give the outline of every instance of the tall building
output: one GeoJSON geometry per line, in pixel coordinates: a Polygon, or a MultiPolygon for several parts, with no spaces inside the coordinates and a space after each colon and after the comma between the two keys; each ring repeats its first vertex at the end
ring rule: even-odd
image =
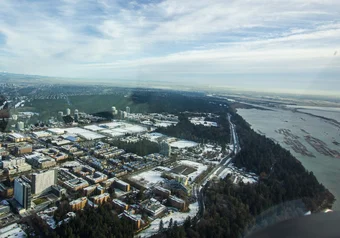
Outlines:
{"type": "Polygon", "coordinates": [[[21,178],[16,178],[14,182],[14,197],[17,202],[26,210],[31,207],[31,186],[21,178]]]}
{"type": "Polygon", "coordinates": [[[112,113],[113,115],[117,115],[118,113],[118,109],[117,111],[116,107],[112,106],[112,113]]]}
{"type": "Polygon", "coordinates": [[[126,109],[126,113],[130,114],[130,107],[127,106],[126,109]]]}
{"type": "Polygon", "coordinates": [[[58,114],[58,119],[62,119],[63,115],[63,111],[59,111],[58,114]]]}
{"type": "Polygon", "coordinates": [[[56,170],[52,169],[50,170],[44,171],[40,171],[37,173],[33,173],[32,176],[32,184],[31,182],[32,188],[32,193],[35,194],[39,194],[47,191],[51,189],[51,186],[56,184],[57,182],[57,174],[56,170]]]}
{"type": "Polygon", "coordinates": [[[66,110],[66,115],[70,115],[71,113],[71,111],[68,107],[66,110]]]}
{"type": "Polygon", "coordinates": [[[127,112],[123,111],[120,111],[120,117],[121,119],[125,119],[127,115],[127,112]]]}
{"type": "Polygon", "coordinates": [[[160,153],[165,156],[168,156],[168,158],[171,154],[171,148],[170,144],[165,141],[162,141],[160,144],[160,153]]]}
{"type": "Polygon", "coordinates": [[[24,122],[19,121],[17,124],[17,129],[20,130],[24,130],[24,122]]]}

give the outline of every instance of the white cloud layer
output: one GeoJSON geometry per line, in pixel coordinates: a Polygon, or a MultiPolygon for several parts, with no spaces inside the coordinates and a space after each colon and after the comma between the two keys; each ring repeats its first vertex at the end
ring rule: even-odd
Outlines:
{"type": "Polygon", "coordinates": [[[214,0],[186,0],[144,1],[79,0],[49,1],[15,1],[5,0],[0,2],[0,70],[12,72],[56,76],[113,79],[153,80],[192,83],[251,88],[259,88],[270,85],[276,88],[296,89],[306,87],[313,90],[340,90],[340,83],[337,79],[340,72],[340,59],[336,51],[340,51],[340,1],[334,0],[317,1],[313,0],[272,0],[240,0],[236,1],[214,0]]]}

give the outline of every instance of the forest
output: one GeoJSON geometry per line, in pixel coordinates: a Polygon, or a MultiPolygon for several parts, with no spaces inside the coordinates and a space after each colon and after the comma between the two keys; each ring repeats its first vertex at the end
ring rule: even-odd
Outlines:
{"type": "Polygon", "coordinates": [[[159,153],[160,149],[158,143],[150,141],[146,139],[143,139],[136,142],[128,142],[117,139],[118,140],[109,141],[110,144],[119,148],[123,149],[127,152],[130,153],[134,153],[138,155],[143,156],[154,153],[159,153]]]}
{"type": "Polygon", "coordinates": [[[210,98],[206,97],[203,93],[191,92],[186,92],[163,90],[148,90],[138,89],[132,93],[130,98],[133,104],[138,105],[148,105],[148,112],[162,113],[163,112],[169,113],[176,114],[186,111],[193,112],[208,112],[212,113],[224,111],[222,106],[225,104],[225,100],[214,98],[210,98]]]}
{"type": "Polygon", "coordinates": [[[122,218],[120,219],[117,215],[113,213],[113,209],[111,203],[107,203],[95,209],[91,208],[86,208],[82,211],[77,212],[76,218],[71,219],[69,223],[64,223],[53,231],[49,231],[46,237],[55,237],[62,238],[60,237],[79,238],[83,237],[90,238],[118,238],[133,237],[134,231],[133,224],[126,219],[122,218]]]}
{"type": "Polygon", "coordinates": [[[163,232],[154,236],[155,237],[241,237],[272,224],[288,219],[301,216],[308,211],[317,212],[331,207],[334,201],[334,197],[323,185],[318,182],[313,173],[305,170],[301,163],[292,156],[291,153],[264,136],[258,134],[252,130],[242,117],[231,111],[233,120],[236,126],[239,137],[242,150],[234,159],[234,165],[259,174],[259,181],[254,184],[245,184],[241,182],[237,185],[233,184],[229,175],[223,180],[207,183],[204,189],[204,196],[205,210],[202,218],[197,223],[197,218],[188,219],[184,225],[168,228],[163,232]]]}
{"type": "Polygon", "coordinates": [[[201,143],[217,143],[223,146],[230,142],[230,130],[228,121],[226,113],[220,113],[217,119],[218,127],[208,127],[201,125],[195,125],[190,122],[187,115],[183,114],[179,114],[179,123],[174,126],[170,126],[165,128],[158,128],[156,131],[160,133],[179,138],[195,141],[201,143]]]}

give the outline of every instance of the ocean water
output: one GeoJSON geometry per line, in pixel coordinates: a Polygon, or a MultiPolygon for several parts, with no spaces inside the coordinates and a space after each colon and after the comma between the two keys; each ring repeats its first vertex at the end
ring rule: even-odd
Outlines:
{"type": "Polygon", "coordinates": [[[316,117],[297,112],[293,112],[289,110],[276,109],[271,111],[267,110],[249,109],[238,109],[237,111],[252,127],[256,131],[264,134],[268,137],[278,142],[283,147],[291,151],[291,152],[304,166],[307,170],[312,171],[319,181],[329,189],[334,195],[337,200],[333,206],[333,210],[340,210],[340,158],[329,157],[319,153],[305,141],[304,137],[307,131],[312,136],[321,140],[327,144],[329,148],[340,152],[340,146],[334,144],[333,141],[340,142],[340,128],[326,120],[316,117]],[[284,144],[284,135],[280,134],[275,131],[279,129],[289,129],[294,135],[299,136],[299,140],[315,157],[304,156],[296,152],[288,145],[284,144]]]}

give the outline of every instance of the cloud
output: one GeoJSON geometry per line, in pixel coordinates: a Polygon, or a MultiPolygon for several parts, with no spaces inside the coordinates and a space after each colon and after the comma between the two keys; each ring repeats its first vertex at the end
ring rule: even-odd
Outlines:
{"type": "MultiPolygon", "coordinates": [[[[0,1],[0,69],[11,72],[38,74],[57,76],[113,79],[166,80],[176,82],[198,82],[205,84],[209,75],[209,84],[214,83],[221,85],[237,85],[247,87],[244,82],[255,81],[261,82],[258,86],[289,77],[290,81],[299,80],[304,83],[310,80],[330,80],[339,74],[339,57],[334,56],[334,51],[338,50],[340,35],[340,2],[335,0],[316,1],[312,0],[283,1],[279,0],[268,1],[262,0],[253,1],[245,0],[232,1],[216,0],[209,1],[199,0],[169,0],[159,1],[67,0],[55,2],[53,6],[45,1],[0,1]],[[232,81],[237,78],[237,82],[232,81]]],[[[340,83],[332,87],[339,91],[340,83]]],[[[297,86],[291,82],[291,87],[297,86]]]]}

